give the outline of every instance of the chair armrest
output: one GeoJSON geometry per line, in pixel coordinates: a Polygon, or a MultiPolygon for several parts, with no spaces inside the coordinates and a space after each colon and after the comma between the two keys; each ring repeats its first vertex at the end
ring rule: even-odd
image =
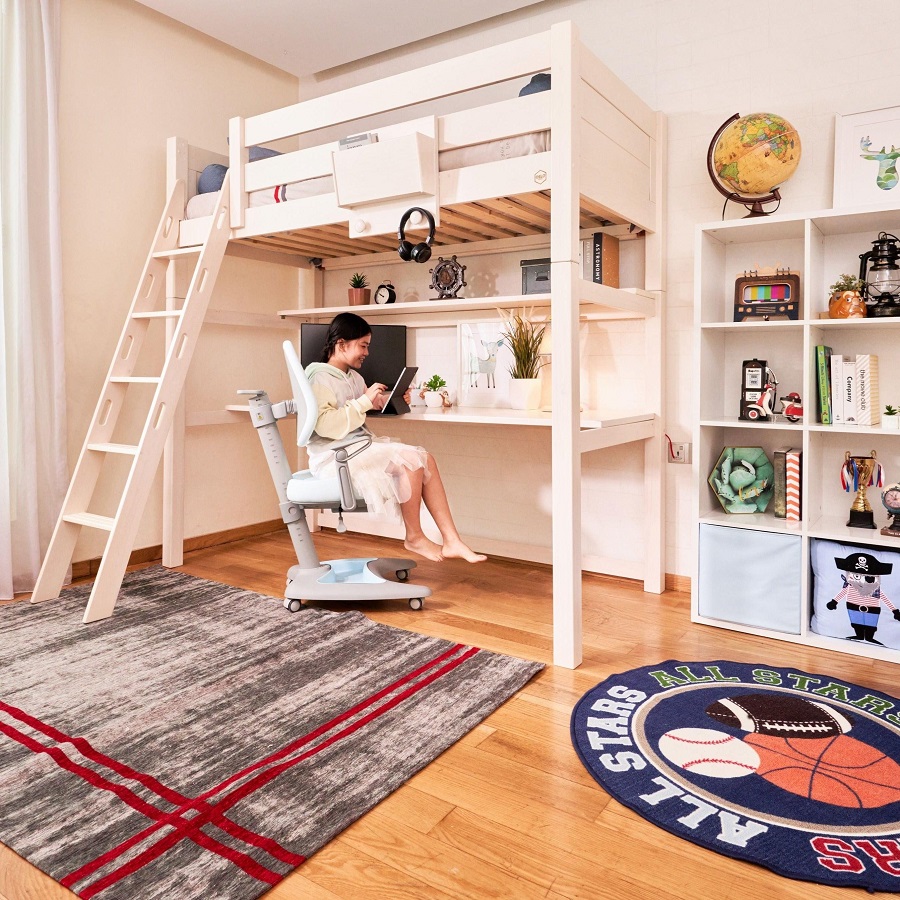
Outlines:
{"type": "Polygon", "coordinates": [[[357,503],[351,480],[348,460],[359,454],[372,443],[372,437],[368,435],[360,435],[350,438],[346,438],[336,444],[332,448],[334,452],[337,473],[341,494],[341,506],[344,511],[352,511],[356,509],[357,503]],[[362,444],[359,448],[348,454],[347,449],[357,444],[362,444]]]}

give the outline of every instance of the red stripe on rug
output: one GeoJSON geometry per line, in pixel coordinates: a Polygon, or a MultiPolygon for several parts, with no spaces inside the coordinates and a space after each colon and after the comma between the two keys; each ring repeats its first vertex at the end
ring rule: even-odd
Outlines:
{"type": "MultiPolygon", "coordinates": [[[[194,800],[166,786],[152,776],[138,771],[96,750],[85,738],[69,736],[55,727],[41,721],[22,710],[0,700],[0,710],[58,742],[71,744],[87,759],[106,766],[118,775],[136,781],[168,802],[179,805],[184,811],[205,809],[207,805],[198,800],[194,800]]],[[[219,815],[211,823],[233,837],[264,850],[275,859],[293,866],[299,865],[305,859],[282,847],[273,840],[250,830],[219,815]]],[[[159,815],[165,815],[164,811],[159,811],[159,815]]]]}
{"type": "MultiPolygon", "coordinates": [[[[261,772],[220,800],[213,807],[213,811],[221,813],[264,786],[284,772],[358,730],[456,668],[479,652],[479,648],[471,647],[460,657],[448,663],[356,721],[299,756],[282,762],[261,772]]],[[[180,826],[182,833],[174,831],[140,854],[85,889],[78,895],[87,900],[106,888],[129,876],[173,847],[182,839],[201,827],[211,812],[202,813],[180,826]]],[[[306,743],[330,728],[322,726],[293,744],[306,743]]],[[[457,645],[436,659],[446,658],[464,645],[457,645]]],[[[392,691],[386,688],[372,696],[379,699],[392,691]]],[[[360,709],[373,701],[371,697],[352,709],[360,709]]],[[[337,722],[345,720],[351,713],[347,712],[332,721],[337,722]]],[[[420,672],[433,666],[435,660],[415,671],[420,672]]],[[[394,684],[406,682],[413,677],[411,673],[394,684]]],[[[158,825],[147,830],[155,830],[158,825]]]]}
{"type": "MultiPolygon", "coordinates": [[[[0,723],[0,732],[33,752],[47,754],[62,768],[80,777],[94,787],[112,792],[128,805],[149,818],[156,819],[165,814],[163,812],[145,801],[128,788],[110,781],[98,773],[69,759],[63,751],[57,747],[46,747],[27,735],[4,723],[0,723]]],[[[274,884],[283,877],[261,865],[247,855],[206,836],[206,840],[211,844],[206,847],[238,865],[254,877],[267,883],[274,884]],[[276,882],[270,879],[276,876],[276,882]]],[[[209,815],[208,811],[203,813],[204,819],[209,815]]],[[[194,839],[187,830],[186,834],[194,839]]]]}
{"type": "MultiPolygon", "coordinates": [[[[239,779],[263,766],[280,759],[334,727],[341,722],[392,692],[399,687],[427,671],[461,650],[465,645],[455,644],[443,653],[397,680],[306,735],[302,736],[281,749],[242,770],[200,795],[196,801],[204,801],[239,779]]],[[[113,848],[69,875],[64,881],[68,887],[103,867],[154,832],[168,824],[174,824],[174,819],[171,821],[161,820],[151,825],[118,846],[113,848]]],[[[183,811],[179,808],[170,815],[177,816],[183,811]]]]}

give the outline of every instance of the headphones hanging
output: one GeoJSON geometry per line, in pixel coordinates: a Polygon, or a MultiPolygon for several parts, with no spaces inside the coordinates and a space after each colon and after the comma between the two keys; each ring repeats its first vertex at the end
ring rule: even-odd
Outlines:
{"type": "Polygon", "coordinates": [[[425,263],[431,258],[431,247],[435,234],[435,219],[429,210],[418,207],[414,207],[407,210],[401,218],[398,231],[398,254],[403,261],[413,261],[417,263],[425,263]],[[414,245],[405,239],[405,227],[411,216],[415,212],[422,214],[429,222],[429,233],[425,241],[414,245]]]}

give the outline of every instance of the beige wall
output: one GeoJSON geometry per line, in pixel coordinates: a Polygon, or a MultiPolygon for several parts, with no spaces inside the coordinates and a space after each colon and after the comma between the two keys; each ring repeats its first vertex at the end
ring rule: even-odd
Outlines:
{"type": "MultiPolygon", "coordinates": [[[[785,116],[800,132],[804,153],[796,175],[784,188],[781,212],[799,212],[831,207],[834,115],[897,105],[900,74],[900,30],[885,25],[884,7],[870,0],[854,4],[841,0],[771,0],[735,10],[719,0],[549,0],[532,8],[454,32],[452,38],[435,38],[300,82],[303,96],[325,93],[536,32],[558,21],[574,20],[583,42],[644,100],[667,114],[669,123],[668,184],[667,399],[666,429],[674,441],[692,440],[694,395],[692,345],[693,299],[693,245],[695,224],[719,220],[723,199],[710,184],[704,163],[709,140],[720,124],[735,112],[771,111],[785,116]],[[867,49],[859,58],[847,56],[847,46],[867,49]]],[[[610,516],[615,516],[617,532],[630,555],[640,541],[641,504],[632,469],[618,458],[624,451],[591,454],[589,478],[597,483],[596,504],[585,498],[585,529],[600,544],[610,516]]],[[[668,465],[666,571],[687,575],[692,571],[693,536],[691,468],[668,465]]],[[[520,454],[508,447],[500,461],[505,472],[518,467],[534,480],[533,461],[527,449],[520,454]]],[[[465,516],[480,515],[474,501],[456,509],[465,516]]],[[[743,209],[731,208],[726,217],[741,217],[743,209]]],[[[483,495],[481,505],[505,499],[483,495]]],[[[459,484],[450,496],[464,497],[464,488],[459,484]]],[[[526,535],[532,521],[517,531],[526,535]]],[[[517,527],[507,523],[507,535],[517,527]]],[[[440,458],[440,446],[431,447],[440,458]]]]}
{"type": "MultiPolygon", "coordinates": [[[[228,117],[255,114],[297,101],[297,79],[129,0],[62,0],[60,125],[62,199],[61,204],[70,469],[76,460],[165,200],[165,141],[177,134],[195,145],[225,153],[228,117]]],[[[187,456],[186,535],[192,536],[277,517],[276,498],[257,439],[249,424],[189,429],[187,456]]],[[[277,399],[289,391],[279,350],[282,332],[258,329],[242,331],[205,326],[186,391],[188,409],[208,409],[236,402],[235,389],[264,387],[277,399]]],[[[212,302],[214,307],[262,312],[296,305],[297,269],[226,258],[212,302]]],[[[158,477],[135,546],[142,547],[161,542],[161,491],[158,477]]],[[[83,534],[74,560],[96,557],[102,549],[98,534],[83,534]]],[[[93,510],[109,514],[114,493],[107,485],[99,490],[93,510]]],[[[151,363],[150,347],[140,365],[151,363]]]]}

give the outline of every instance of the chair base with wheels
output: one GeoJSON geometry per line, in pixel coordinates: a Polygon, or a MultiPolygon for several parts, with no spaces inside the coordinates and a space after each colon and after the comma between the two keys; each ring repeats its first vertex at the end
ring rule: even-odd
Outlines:
{"type": "Polygon", "coordinates": [[[282,518],[287,525],[298,560],[288,571],[284,605],[290,611],[297,612],[305,601],[341,601],[354,602],[405,598],[413,610],[423,609],[424,599],[432,594],[430,588],[408,582],[410,571],[417,566],[414,560],[403,558],[351,558],[320,561],[313,545],[305,513],[305,509],[326,509],[339,513],[338,532],[346,531],[342,515],[344,511],[366,511],[365,503],[353,490],[348,461],[371,443],[371,438],[356,436],[335,444],[336,477],[318,479],[308,470],[292,473],[277,424],[278,419],[297,413],[297,444],[304,446],[312,434],[318,410],[314,395],[292,344],[286,341],[283,346],[294,392],[294,399],[273,405],[265,391],[240,391],[249,397],[250,416],[262,444],[278,496],[282,518]]]}

